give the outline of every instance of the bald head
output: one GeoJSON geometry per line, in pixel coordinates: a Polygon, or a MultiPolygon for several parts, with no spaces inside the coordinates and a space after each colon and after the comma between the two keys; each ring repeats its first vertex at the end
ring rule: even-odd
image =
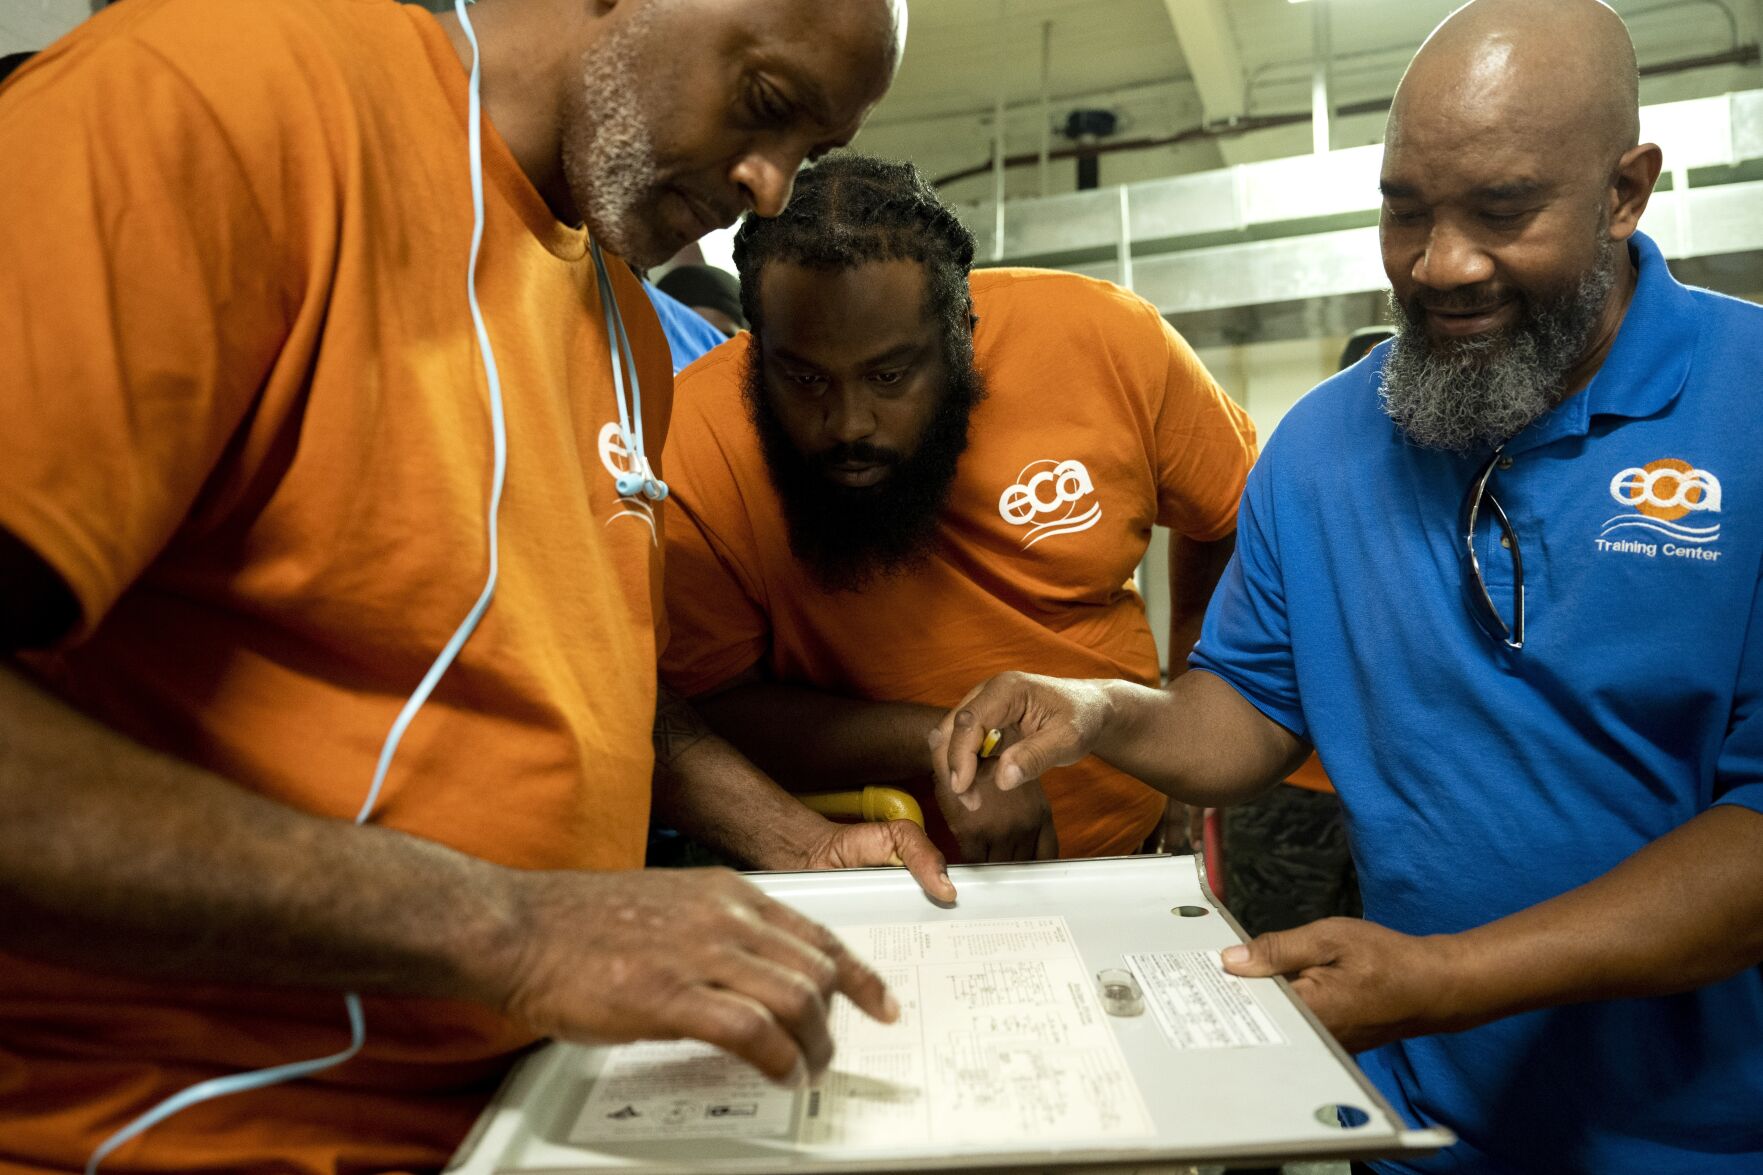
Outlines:
{"type": "MultiPolygon", "coordinates": [[[[601,243],[639,265],[657,264],[706,232],[731,223],[745,212],[774,217],[786,206],[801,163],[848,144],[891,84],[905,37],[905,0],[600,0],[598,16],[586,23],[562,84],[561,159],[570,202],[601,243]]],[[[579,0],[544,0],[580,8],[579,0]]]]}
{"type": "Polygon", "coordinates": [[[1491,135],[1527,138],[1586,155],[1607,166],[1638,142],[1638,71],[1632,42],[1619,16],[1600,0],[1473,0],[1442,23],[1419,51],[1398,89],[1390,120],[1389,139],[1415,132],[1444,133],[1463,140],[1491,135]]]}
{"type": "Polygon", "coordinates": [[[895,63],[896,67],[903,56],[908,33],[909,22],[907,0],[889,0],[894,28],[895,63]]]}

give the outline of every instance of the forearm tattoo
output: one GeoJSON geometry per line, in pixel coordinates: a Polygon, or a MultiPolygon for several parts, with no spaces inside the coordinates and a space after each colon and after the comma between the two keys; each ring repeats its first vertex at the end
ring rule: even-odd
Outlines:
{"type": "Polygon", "coordinates": [[[712,733],[699,714],[685,698],[663,684],[658,689],[656,713],[653,729],[653,741],[658,766],[670,766],[691,747],[712,733]]]}

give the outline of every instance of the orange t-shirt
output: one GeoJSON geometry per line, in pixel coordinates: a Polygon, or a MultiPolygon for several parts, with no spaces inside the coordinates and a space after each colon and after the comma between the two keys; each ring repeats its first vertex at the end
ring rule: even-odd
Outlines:
{"type": "Polygon", "coordinates": [[[1316,792],[1333,793],[1335,789],[1323,768],[1318,757],[1313,753],[1284,781],[1289,785],[1316,792]]]}
{"type": "MultiPolygon", "coordinates": [[[[1157,522],[1202,542],[1233,534],[1238,500],[1255,453],[1253,425],[1213,381],[1187,345],[1147,302],[1111,284],[1065,273],[995,269],[974,272],[975,357],[989,396],[976,406],[943,520],[942,541],[928,565],[853,593],[826,593],[791,553],[783,513],[743,403],[741,385],[750,336],[739,336],[682,373],[666,456],[673,496],[683,517],[668,529],[666,586],[671,639],[663,655],[663,676],[687,694],[701,694],[761,662],[773,678],[860,698],[951,706],[983,678],[1011,668],[1069,677],[1121,677],[1155,685],[1159,676],[1158,654],[1141,599],[1129,584],[1157,522]]],[[[1063,855],[1104,855],[1135,851],[1163,812],[1163,796],[1091,758],[1044,776],[1063,855]]],[[[934,825],[942,823],[930,798],[926,779],[903,781],[920,796],[934,825]]]]}
{"type": "MultiPolygon", "coordinates": [[[[439,24],[424,10],[382,0],[132,0],[101,13],[26,66],[0,91],[0,350],[6,422],[0,430],[0,522],[54,566],[78,595],[86,621],[67,647],[32,662],[53,687],[120,731],[289,806],[341,820],[354,818],[391,720],[482,588],[491,442],[487,390],[464,289],[472,221],[466,129],[466,74],[439,24]]],[[[403,742],[375,822],[519,868],[632,868],[642,865],[651,774],[659,550],[654,523],[617,494],[599,441],[615,413],[608,346],[585,234],[558,224],[494,132],[485,135],[487,222],[477,285],[507,397],[510,458],[496,601],[403,742]]],[[[348,1040],[341,995],[128,981],[0,956],[0,1171],[79,1169],[98,1142],[161,1098],[205,1078],[332,1053],[348,1040]]],[[[482,1007],[438,1001],[368,999],[365,1053],[318,1078],[195,1106],[117,1151],[106,1171],[390,1169],[442,1164],[527,1034],[482,1007]]],[[[613,278],[641,365],[648,436],[664,436],[672,381],[665,343],[636,279],[615,260],[613,278]]]]}

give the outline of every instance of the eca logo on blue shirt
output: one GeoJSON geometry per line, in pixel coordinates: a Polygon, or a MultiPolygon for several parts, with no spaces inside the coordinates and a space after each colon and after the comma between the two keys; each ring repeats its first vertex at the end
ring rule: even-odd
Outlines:
{"type": "Polygon", "coordinates": [[[1609,483],[1610,497],[1626,510],[1606,520],[1595,542],[1600,552],[1656,557],[1661,556],[1711,562],[1719,560],[1721,552],[1715,548],[1721,528],[1717,517],[1722,508],[1721,484],[1715,475],[1678,458],[1661,458],[1644,466],[1624,468],[1609,483]]]}

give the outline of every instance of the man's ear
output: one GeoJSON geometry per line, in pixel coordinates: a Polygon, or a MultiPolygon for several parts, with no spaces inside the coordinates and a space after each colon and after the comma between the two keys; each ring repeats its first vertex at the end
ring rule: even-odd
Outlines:
{"type": "Polygon", "coordinates": [[[1617,163],[1608,192],[1610,233],[1614,240],[1625,241],[1633,235],[1649,203],[1662,168],[1662,150],[1657,144],[1646,143],[1627,150],[1617,163]]]}

